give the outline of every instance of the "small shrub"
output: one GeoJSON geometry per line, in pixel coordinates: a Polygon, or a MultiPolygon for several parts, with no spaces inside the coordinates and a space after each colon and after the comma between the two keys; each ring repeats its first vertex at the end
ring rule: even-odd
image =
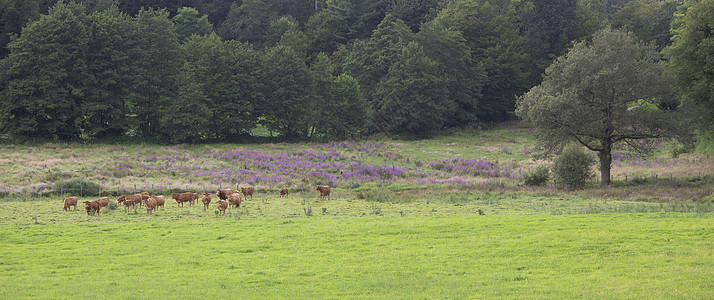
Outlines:
{"type": "Polygon", "coordinates": [[[545,165],[540,165],[532,171],[524,176],[524,181],[525,185],[532,186],[538,186],[546,184],[550,178],[550,174],[549,167],[545,165]]]}
{"type": "Polygon", "coordinates": [[[571,144],[564,149],[562,153],[555,158],[553,165],[553,172],[558,184],[565,186],[572,189],[579,189],[584,187],[586,182],[594,177],[590,168],[595,164],[595,158],[590,154],[586,152],[579,146],[575,144],[571,144]]]}
{"type": "Polygon", "coordinates": [[[69,194],[84,196],[85,195],[99,195],[101,188],[99,184],[94,182],[78,179],[74,179],[55,183],[55,191],[63,191],[69,194]]]}

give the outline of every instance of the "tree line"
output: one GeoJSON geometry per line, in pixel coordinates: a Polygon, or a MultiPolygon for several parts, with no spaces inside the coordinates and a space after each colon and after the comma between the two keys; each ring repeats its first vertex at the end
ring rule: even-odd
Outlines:
{"type": "MultiPolygon", "coordinates": [[[[357,138],[376,133],[424,138],[443,128],[466,126],[505,119],[515,110],[516,98],[543,81],[544,69],[576,43],[590,39],[594,33],[606,27],[627,29],[641,41],[652,42],[657,52],[678,47],[669,57],[683,65],[692,61],[677,55],[700,46],[692,41],[672,44],[674,34],[684,31],[683,17],[690,5],[711,0],[690,1],[622,0],[491,0],[388,0],[217,0],[209,1],[113,0],[55,1],[43,0],[1,0],[0,53],[1,139],[33,138],[68,141],[133,137],[171,142],[241,141],[258,126],[289,140],[357,138]]],[[[696,100],[706,105],[706,87],[696,100]]],[[[693,72],[682,67],[679,73],[693,72]]]]}

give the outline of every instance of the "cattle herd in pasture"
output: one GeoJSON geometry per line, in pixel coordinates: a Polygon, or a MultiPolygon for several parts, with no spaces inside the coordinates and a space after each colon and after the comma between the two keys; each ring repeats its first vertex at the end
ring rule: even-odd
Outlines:
{"type": "MultiPolygon", "coordinates": [[[[135,194],[119,195],[117,198],[117,203],[124,206],[125,210],[136,209],[136,205],[145,207],[147,211],[147,216],[153,214],[153,210],[164,209],[165,199],[164,195],[151,195],[147,191],[135,194]]],[[[219,189],[214,193],[219,200],[215,203],[219,214],[224,214],[229,207],[239,209],[243,199],[248,200],[249,196],[252,202],[255,188],[251,186],[249,187],[241,187],[240,191],[231,189],[219,189]]],[[[199,194],[194,192],[184,192],[182,193],[172,193],[170,197],[177,202],[177,207],[183,207],[184,203],[188,202],[191,207],[199,198],[199,194]]],[[[108,197],[103,197],[96,200],[83,202],[86,211],[89,216],[93,212],[99,215],[101,209],[108,206],[110,201],[108,197]]],[[[78,197],[71,196],[64,199],[63,206],[63,210],[67,211],[73,206],[76,211],[78,203],[78,197]]],[[[330,190],[330,186],[318,185],[314,189],[319,191],[321,200],[327,197],[329,201],[330,190]]],[[[204,193],[201,198],[204,205],[204,210],[208,210],[211,202],[211,193],[204,193]]],[[[279,197],[289,197],[289,190],[286,188],[281,188],[279,192],[279,197]]]]}

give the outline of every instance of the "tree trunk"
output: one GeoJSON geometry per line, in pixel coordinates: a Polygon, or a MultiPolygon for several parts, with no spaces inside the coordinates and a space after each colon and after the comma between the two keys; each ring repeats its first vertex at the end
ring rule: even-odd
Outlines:
{"type": "Polygon", "coordinates": [[[600,166],[601,180],[601,184],[604,186],[610,186],[610,175],[612,159],[611,154],[612,141],[608,138],[603,141],[602,145],[602,149],[599,153],[600,166]]]}

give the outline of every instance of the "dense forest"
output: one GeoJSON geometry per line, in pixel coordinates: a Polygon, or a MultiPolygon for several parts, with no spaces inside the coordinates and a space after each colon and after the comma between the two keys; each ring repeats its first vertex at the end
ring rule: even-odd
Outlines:
{"type": "Polygon", "coordinates": [[[86,0],[82,1],[0,0],[0,140],[101,141],[136,139],[171,143],[246,140],[257,126],[287,140],[313,140],[358,138],[376,134],[407,137],[427,137],[444,128],[475,126],[512,117],[517,98],[542,82],[544,70],[576,44],[589,41],[601,29],[624,29],[662,54],[662,64],[677,77],[678,97],[659,108],[676,110],[683,102],[692,104],[692,119],[711,129],[714,87],[714,0],[703,0],[242,0],[86,0]]]}

